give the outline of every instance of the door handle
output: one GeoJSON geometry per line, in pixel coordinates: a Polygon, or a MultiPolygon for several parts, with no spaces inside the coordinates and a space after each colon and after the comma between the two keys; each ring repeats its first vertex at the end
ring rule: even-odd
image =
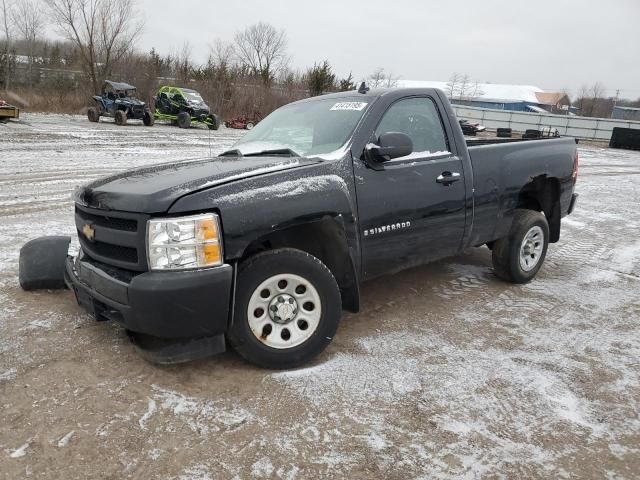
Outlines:
{"type": "Polygon", "coordinates": [[[458,172],[452,172],[444,171],[446,172],[442,172],[436,179],[436,182],[441,184],[448,185],[457,181],[461,179],[461,174],[458,172]]]}

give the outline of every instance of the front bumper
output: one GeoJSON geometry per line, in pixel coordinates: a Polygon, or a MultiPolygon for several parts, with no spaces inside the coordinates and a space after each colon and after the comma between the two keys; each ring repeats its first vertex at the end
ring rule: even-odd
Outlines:
{"type": "Polygon", "coordinates": [[[567,214],[568,215],[572,214],[575,208],[577,202],[578,194],[572,194],[572,196],[570,204],[568,209],[567,214]]]}
{"type": "Polygon", "coordinates": [[[229,319],[233,278],[233,267],[229,265],[200,270],[186,271],[133,273],[101,264],[82,257],[82,253],[78,258],[67,257],[65,272],[65,282],[74,291],[78,303],[98,320],[114,320],[122,324],[128,331],[165,339],[186,339],[218,336],[222,338],[229,324],[229,319]]]}

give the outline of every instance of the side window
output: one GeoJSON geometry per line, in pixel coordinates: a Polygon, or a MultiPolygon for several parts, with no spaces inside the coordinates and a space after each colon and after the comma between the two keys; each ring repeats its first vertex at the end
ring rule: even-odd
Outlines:
{"type": "Polygon", "coordinates": [[[376,138],[383,133],[394,132],[404,133],[412,139],[414,152],[427,152],[431,153],[449,151],[447,141],[435,103],[429,98],[419,97],[401,100],[393,104],[384,115],[375,132],[376,138]]]}

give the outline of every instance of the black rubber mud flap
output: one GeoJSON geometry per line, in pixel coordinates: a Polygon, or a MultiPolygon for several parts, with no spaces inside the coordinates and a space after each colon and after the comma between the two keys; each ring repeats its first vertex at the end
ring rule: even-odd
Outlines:
{"type": "Polygon", "coordinates": [[[164,339],[129,331],[127,331],[127,335],[134,346],[139,355],[150,363],[164,365],[183,363],[211,356],[226,351],[226,344],[224,334],[217,335],[212,337],[177,339],[164,339]]]}
{"type": "Polygon", "coordinates": [[[66,285],[64,280],[65,264],[71,237],[67,236],[45,236],[27,242],[20,250],[19,263],[19,283],[24,290],[53,289],[65,289],[66,285]]]}

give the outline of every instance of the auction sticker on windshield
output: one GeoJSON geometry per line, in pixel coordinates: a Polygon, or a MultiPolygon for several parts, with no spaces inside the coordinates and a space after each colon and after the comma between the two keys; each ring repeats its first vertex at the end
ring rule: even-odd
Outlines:
{"type": "Polygon", "coordinates": [[[333,105],[329,110],[350,110],[361,111],[366,107],[367,103],[365,102],[341,102],[333,105]]]}

